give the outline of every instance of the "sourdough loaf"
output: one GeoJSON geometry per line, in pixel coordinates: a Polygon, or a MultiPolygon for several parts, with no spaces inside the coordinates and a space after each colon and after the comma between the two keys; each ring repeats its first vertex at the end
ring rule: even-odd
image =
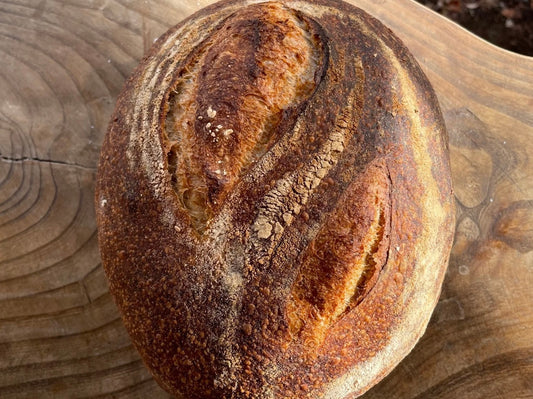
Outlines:
{"type": "Polygon", "coordinates": [[[412,348],[425,329],[437,301],[452,242],[454,214],[445,128],[434,92],[415,60],[389,29],[359,9],[337,0],[301,1],[289,0],[268,2],[222,1],[198,12],[164,34],[135,71],[120,96],[102,148],[96,191],[98,234],[103,263],[115,300],[134,344],[159,384],[179,398],[355,398],[385,376],[412,348]]]}

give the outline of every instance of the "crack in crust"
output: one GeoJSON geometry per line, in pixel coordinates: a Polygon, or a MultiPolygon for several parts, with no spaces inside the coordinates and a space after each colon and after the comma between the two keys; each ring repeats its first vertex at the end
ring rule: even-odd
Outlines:
{"type": "Polygon", "coordinates": [[[322,343],[330,326],[361,301],[374,285],[381,269],[386,262],[389,245],[390,219],[390,182],[384,161],[374,161],[348,188],[332,213],[302,256],[300,271],[292,290],[291,298],[287,306],[290,333],[294,336],[299,336],[306,345],[306,350],[312,352],[322,343]]]}

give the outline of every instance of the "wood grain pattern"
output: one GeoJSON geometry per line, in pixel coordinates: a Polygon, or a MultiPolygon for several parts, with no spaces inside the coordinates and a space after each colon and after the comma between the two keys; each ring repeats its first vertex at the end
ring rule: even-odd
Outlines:
{"type": "MultiPolygon", "coordinates": [[[[169,398],[151,379],[130,343],[108,291],[99,261],[92,201],[97,156],[114,102],[125,79],[157,36],[208,2],[184,1],[107,0],[87,2],[79,0],[0,1],[0,87],[2,94],[0,102],[0,398],[66,397],[169,398]]],[[[533,398],[533,229],[533,120],[533,59],[497,49],[409,0],[388,1],[352,0],[394,30],[414,54],[434,86],[442,106],[450,134],[452,164],[458,208],[455,244],[441,299],[426,333],[412,353],[383,381],[363,398],[533,398]]]]}

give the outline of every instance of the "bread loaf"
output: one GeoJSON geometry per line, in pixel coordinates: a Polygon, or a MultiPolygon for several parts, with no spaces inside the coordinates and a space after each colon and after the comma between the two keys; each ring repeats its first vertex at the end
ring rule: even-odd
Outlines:
{"type": "Polygon", "coordinates": [[[102,149],[96,188],[96,206],[100,250],[112,293],[136,348],[160,385],[181,399],[229,398],[355,398],[377,383],[410,351],[424,331],[439,294],[453,238],[454,214],[445,128],[434,92],[415,60],[388,28],[357,8],[336,0],[229,1],[218,2],[190,17],[160,37],[129,80],[120,96],[102,149]]]}

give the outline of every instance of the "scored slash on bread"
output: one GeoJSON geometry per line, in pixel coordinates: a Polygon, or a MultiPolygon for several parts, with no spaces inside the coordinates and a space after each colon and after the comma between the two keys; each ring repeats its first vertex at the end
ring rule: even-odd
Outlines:
{"type": "Polygon", "coordinates": [[[131,338],[154,377],[166,390],[182,398],[341,398],[360,396],[389,372],[410,351],[424,331],[439,294],[453,238],[454,212],[445,128],[435,94],[415,60],[391,31],[362,11],[338,0],[294,1],[264,2],[222,1],[196,13],[160,37],[127,83],[119,99],[103,146],[97,181],[96,200],[99,243],[111,290],[131,338]]]}

